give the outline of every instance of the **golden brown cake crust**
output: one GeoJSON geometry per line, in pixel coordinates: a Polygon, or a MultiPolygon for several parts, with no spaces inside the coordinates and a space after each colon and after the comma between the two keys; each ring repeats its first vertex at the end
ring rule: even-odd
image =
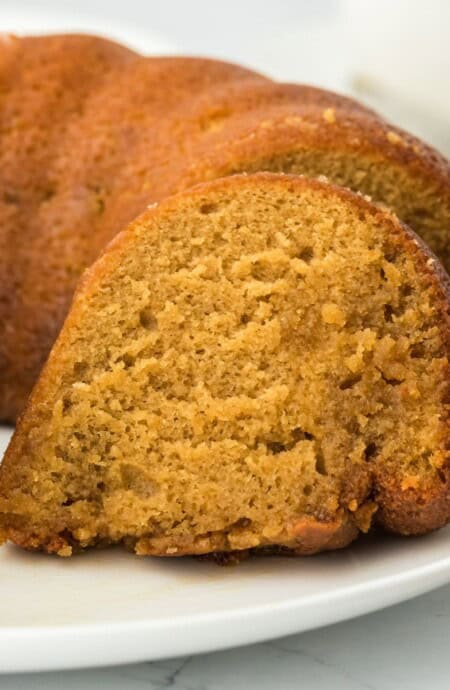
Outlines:
{"type": "MultiPolygon", "coordinates": [[[[444,356],[448,358],[450,351],[450,292],[449,279],[436,259],[419,238],[391,214],[371,204],[365,199],[341,188],[304,178],[261,173],[249,176],[236,176],[199,185],[194,189],[165,200],[155,208],[150,209],[125,231],[118,234],[104,251],[98,261],[85,273],[75,296],[74,305],[29,401],[0,471],[0,483],[3,500],[20,475],[23,450],[27,446],[29,430],[45,417],[48,400],[48,381],[61,375],[64,364],[64,354],[67,349],[66,332],[77,323],[101,279],[119,266],[124,254],[133,242],[135,233],[141,225],[155,216],[162,217],[180,204],[184,198],[202,198],[217,191],[254,185],[257,190],[275,184],[299,191],[306,188],[319,190],[348,202],[391,228],[392,234],[408,255],[412,256],[432,294],[440,316],[435,325],[440,334],[444,356]]],[[[344,547],[356,537],[359,531],[368,529],[373,515],[384,527],[401,534],[421,534],[443,526],[450,519],[450,468],[448,453],[443,452],[438,472],[418,487],[414,477],[403,476],[400,481],[393,476],[391,471],[375,460],[372,466],[374,481],[373,493],[360,513],[341,508],[333,518],[318,518],[307,516],[287,526],[277,544],[297,555],[344,547]]],[[[143,537],[130,544],[138,554],[169,556],[227,551],[230,547],[227,535],[222,533],[212,533],[199,539],[174,542],[163,537],[150,539],[143,537]]],[[[10,525],[7,520],[2,526],[4,539],[8,539],[26,548],[36,548],[61,555],[68,555],[79,547],[75,539],[62,530],[50,537],[21,530],[18,524],[10,525]]],[[[448,439],[450,376],[441,399],[442,408],[441,416],[448,439]]]]}
{"type": "Polygon", "coordinates": [[[307,86],[277,84],[254,72],[218,61],[189,58],[145,58],[104,39],[85,36],[50,37],[13,39],[0,50],[0,81],[5,96],[2,117],[0,203],[0,349],[0,419],[14,421],[21,409],[66,315],[79,275],[98,255],[102,247],[148,205],[199,182],[237,172],[266,170],[328,176],[331,181],[371,195],[373,199],[389,205],[424,238],[449,268],[450,264],[450,175],[448,161],[425,144],[389,124],[352,99],[307,86]]]}

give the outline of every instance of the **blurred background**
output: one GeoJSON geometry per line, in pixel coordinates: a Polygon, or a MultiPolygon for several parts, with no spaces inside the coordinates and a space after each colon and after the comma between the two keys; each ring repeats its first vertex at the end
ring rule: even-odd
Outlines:
{"type": "Polygon", "coordinates": [[[98,33],[123,42],[145,53],[205,55],[238,62],[283,81],[306,82],[356,96],[381,112],[397,124],[412,131],[450,155],[450,0],[279,0],[267,3],[262,0],[226,0],[222,2],[207,0],[0,0],[0,31],[20,33],[75,31],[98,33]]]}

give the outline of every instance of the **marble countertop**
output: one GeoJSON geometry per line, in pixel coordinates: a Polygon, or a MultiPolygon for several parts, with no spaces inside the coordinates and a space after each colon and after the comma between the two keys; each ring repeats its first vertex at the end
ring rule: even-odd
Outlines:
{"type": "Polygon", "coordinates": [[[388,609],[344,623],[302,634],[247,647],[198,656],[100,669],[54,673],[5,675],[0,677],[1,690],[162,690],[168,688],[175,690],[360,690],[447,690],[450,682],[450,655],[448,649],[450,622],[450,584],[426,595],[388,609]]]}

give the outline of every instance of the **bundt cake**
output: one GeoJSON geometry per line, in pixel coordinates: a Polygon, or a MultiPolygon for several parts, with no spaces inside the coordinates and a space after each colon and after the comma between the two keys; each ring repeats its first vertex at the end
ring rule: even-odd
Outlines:
{"type": "Polygon", "coordinates": [[[0,419],[13,421],[21,409],[66,315],[79,275],[98,255],[102,247],[149,204],[200,182],[239,172],[273,171],[301,173],[314,177],[324,174],[332,181],[367,194],[391,208],[421,236],[450,268],[450,174],[448,162],[421,142],[382,121],[376,114],[350,99],[306,86],[279,84],[238,66],[194,58],[146,58],[102,39],[84,36],[60,36],[8,40],[0,51],[1,118],[0,219],[0,419]]]}
{"type": "Polygon", "coordinates": [[[297,176],[263,173],[233,176],[203,184],[154,205],[115,238],[81,280],[69,315],[18,425],[0,472],[0,527],[2,540],[68,557],[77,548],[121,542],[142,555],[174,556],[266,548],[304,554],[345,546],[376,520],[394,533],[421,534],[445,524],[449,518],[449,379],[450,329],[448,280],[438,261],[415,235],[391,214],[351,192],[322,181],[297,176]]]}

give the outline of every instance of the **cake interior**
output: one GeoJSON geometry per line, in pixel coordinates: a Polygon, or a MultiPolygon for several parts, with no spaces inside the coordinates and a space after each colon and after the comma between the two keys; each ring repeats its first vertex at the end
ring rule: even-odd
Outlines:
{"type": "MultiPolygon", "coordinates": [[[[414,168],[408,169],[406,165],[399,165],[380,156],[377,157],[362,153],[358,155],[340,150],[336,143],[335,150],[321,149],[304,149],[300,146],[293,146],[288,150],[263,159],[259,155],[251,160],[242,160],[238,165],[232,164],[222,170],[222,174],[266,171],[306,175],[314,178],[325,176],[333,183],[370,196],[376,202],[382,203],[395,212],[399,218],[420,235],[442,262],[450,273],[450,245],[449,238],[450,216],[450,200],[447,193],[443,192],[434,176],[426,177],[417,173],[414,168]]],[[[399,141],[398,146],[403,146],[400,136],[396,135],[399,141]]]]}
{"type": "Polygon", "coordinates": [[[78,546],[124,541],[140,553],[176,553],[242,549],[275,544],[292,546],[296,523],[306,516],[325,523],[345,515],[365,531],[379,505],[378,482],[388,472],[406,493],[441,479],[445,438],[442,398],[446,383],[445,346],[437,322],[436,294],[424,271],[425,260],[411,237],[391,231],[385,216],[328,186],[267,176],[221,182],[144,214],[96,265],[78,299],[34,397],[32,414],[27,414],[11,451],[20,462],[7,461],[3,474],[3,523],[18,541],[33,533],[38,545],[61,533],[78,546]]]}

